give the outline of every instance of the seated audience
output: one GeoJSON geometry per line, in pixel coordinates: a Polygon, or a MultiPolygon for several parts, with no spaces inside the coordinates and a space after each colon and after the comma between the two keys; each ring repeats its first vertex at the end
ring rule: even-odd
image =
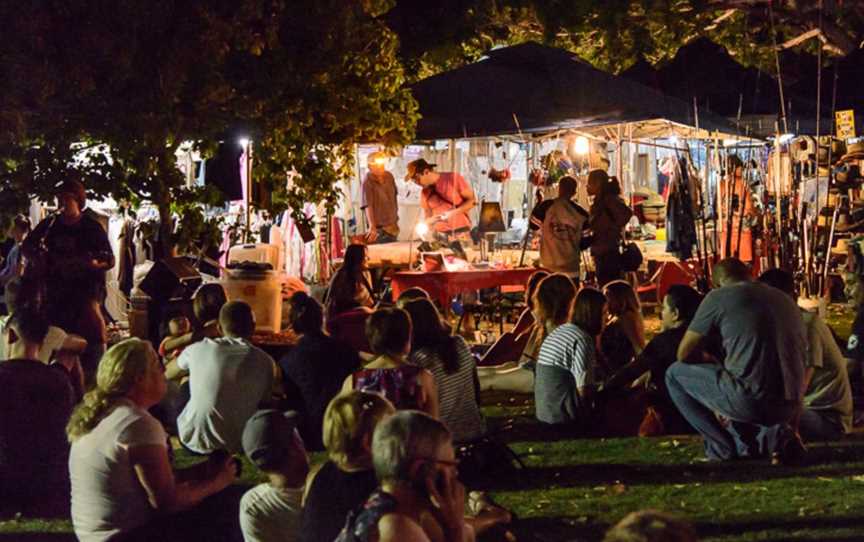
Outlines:
{"type": "Polygon", "coordinates": [[[698,538],[693,528],[686,522],[662,512],[651,510],[644,510],[631,513],[626,516],[606,533],[603,542],[698,542],[698,538]]]}
{"type": "Polygon", "coordinates": [[[848,273],[844,274],[845,285],[844,289],[850,306],[856,311],[856,316],[853,322],[851,332],[846,344],[846,350],[845,355],[848,360],[847,368],[852,385],[860,384],[864,375],[864,270],[860,266],[855,273],[848,273]]]}
{"type": "Polygon", "coordinates": [[[244,452],[251,462],[267,477],[267,481],[256,486],[245,493],[240,502],[240,523],[245,542],[294,542],[300,540],[301,533],[302,501],[304,484],[309,471],[309,462],[303,442],[297,430],[297,413],[272,410],[262,410],[254,413],[245,426],[242,437],[244,452]]]}
{"type": "Polygon", "coordinates": [[[72,444],[69,462],[71,482],[71,517],[76,536],[83,542],[98,542],[112,540],[216,540],[237,539],[240,535],[237,507],[239,500],[227,489],[236,478],[236,467],[232,458],[225,454],[214,455],[210,460],[190,468],[174,472],[169,459],[167,437],[162,427],[146,410],[160,401],[166,389],[162,366],[156,353],[148,342],[132,338],[123,341],[107,350],[98,367],[95,385],[76,408],[67,427],[67,435],[72,444]]]}
{"type": "MultiPolygon", "coordinates": [[[[829,328],[816,312],[802,311],[802,316],[806,327],[808,348],[805,360],[803,409],[798,420],[798,432],[805,441],[838,439],[852,430],[853,410],[853,402],[846,361],[829,328]]],[[[779,269],[772,269],[759,276],[759,281],[774,287],[790,296],[794,300],[798,299],[792,274],[779,269]]]]}
{"type": "Polygon", "coordinates": [[[455,454],[449,432],[443,423],[423,413],[415,411],[398,412],[377,425],[373,439],[373,463],[380,486],[366,501],[364,505],[349,514],[345,526],[336,541],[341,542],[360,540],[382,542],[444,540],[458,542],[474,540],[474,531],[464,520],[465,490],[457,478],[455,454]]]}
{"type": "Polygon", "coordinates": [[[537,364],[535,390],[535,406],[537,420],[549,424],[565,424],[580,432],[586,429],[591,414],[595,363],[595,341],[602,329],[605,303],[605,297],[597,289],[583,288],[576,296],[574,284],[566,276],[557,274],[546,278],[540,283],[535,299],[537,322],[543,326],[545,336],[540,351],[537,364]]]}
{"type": "Polygon", "coordinates": [[[632,286],[624,280],[616,280],[607,284],[603,290],[607,300],[607,307],[609,318],[600,337],[600,347],[606,377],[625,366],[645,348],[645,332],[640,303],[632,286]]]}
{"type": "Polygon", "coordinates": [[[274,361],[269,355],[251,343],[250,339],[255,329],[255,319],[251,307],[243,301],[233,301],[225,304],[220,311],[219,325],[225,336],[217,339],[206,338],[185,348],[176,363],[178,368],[189,373],[190,399],[177,419],[179,437],[184,446],[195,453],[208,454],[221,449],[235,454],[242,451],[241,436],[246,422],[262,403],[270,400],[274,374],[274,361]]]}
{"type": "Polygon", "coordinates": [[[450,335],[449,330],[432,302],[427,299],[419,299],[407,303],[404,308],[410,316],[413,330],[411,344],[410,363],[430,371],[434,378],[437,390],[440,418],[452,433],[454,442],[459,443],[471,442],[482,437],[486,431],[485,421],[480,411],[475,383],[476,373],[475,361],[463,337],[450,335]]]}
{"type": "Polygon", "coordinates": [[[370,309],[375,306],[374,293],[367,265],[368,257],[366,245],[354,244],[347,247],[342,265],[332,278],[325,298],[326,314],[328,320],[353,309],[364,308],[370,309]]]}
{"type": "Polygon", "coordinates": [[[309,478],[304,503],[301,534],[302,542],[332,542],[338,535],[349,512],[361,506],[378,485],[372,465],[372,437],[375,428],[380,421],[395,412],[393,405],[378,394],[354,391],[337,395],[326,408],[323,425],[323,438],[329,459],[309,478]]]}
{"type": "Polygon", "coordinates": [[[299,413],[298,428],[308,449],[317,451],[323,449],[322,436],[322,423],[328,403],[339,392],[346,377],[361,367],[361,361],[356,351],[325,334],[323,330],[323,309],[317,301],[303,292],[297,292],[290,298],[287,318],[291,328],[299,337],[299,341],[279,362],[284,379],[284,386],[288,405],[299,413]]]}
{"type": "Polygon", "coordinates": [[[483,357],[478,373],[481,390],[504,390],[530,394],[534,387],[534,370],[540,346],[539,338],[540,334],[539,328],[536,324],[533,312],[533,298],[537,285],[550,274],[541,270],[535,272],[529,277],[525,291],[525,300],[526,308],[520,316],[513,330],[505,333],[493,344],[483,357]],[[505,361],[498,365],[488,365],[500,361],[505,361]]]}
{"type": "Polygon", "coordinates": [[[772,456],[772,461],[787,464],[798,463],[806,452],[791,425],[800,409],[803,393],[804,361],[807,353],[806,330],[798,308],[788,295],[766,285],[751,281],[749,269],[739,260],[729,257],[715,265],[712,275],[716,288],[705,297],[679,345],[677,362],[668,368],[666,378],[669,394],[683,416],[704,437],[706,456],[710,462],[746,457],[772,456]],[[720,335],[726,355],[723,364],[699,363],[691,355],[699,349],[706,337],[715,333],[720,335]],[[729,421],[723,424],[718,414],[729,421]]]}
{"type": "Polygon", "coordinates": [[[74,406],[73,390],[69,376],[61,365],[46,366],[38,357],[49,328],[47,320],[38,313],[25,308],[17,310],[8,323],[4,332],[8,339],[7,356],[10,360],[0,363],[0,489],[0,511],[63,515],[67,515],[69,510],[69,480],[67,466],[69,451],[64,429],[74,406]]]}
{"type": "MultiPolygon", "coordinates": [[[[189,345],[200,341],[205,338],[217,338],[221,336],[221,332],[219,328],[219,317],[221,308],[227,301],[227,297],[223,287],[217,283],[209,283],[200,286],[193,296],[193,311],[195,318],[195,324],[194,329],[176,337],[172,336],[163,341],[160,347],[160,354],[174,360],[179,356],[173,354],[173,350],[182,349],[189,345]]],[[[169,376],[169,381],[175,377],[169,376]]],[[[168,373],[171,372],[167,366],[168,373]]]]}
{"type": "MultiPolygon", "coordinates": [[[[67,359],[80,355],[86,349],[87,341],[78,335],[68,334],[59,327],[49,325],[47,333],[35,358],[47,364],[61,351],[68,355],[67,359]]],[[[22,282],[20,278],[11,279],[6,285],[4,296],[9,315],[0,317],[0,359],[9,359],[6,328],[11,317],[19,310],[26,309],[30,311],[41,311],[41,307],[34,306],[27,298],[27,293],[22,287],[22,282]]],[[[70,359],[69,364],[75,364],[75,360],[70,359]]]]}
{"type": "Polygon", "coordinates": [[[424,411],[434,417],[439,417],[438,391],[433,376],[429,371],[409,363],[408,358],[411,347],[412,325],[408,313],[398,308],[378,309],[370,315],[366,325],[366,330],[371,350],[375,357],[365,367],[348,376],[343,385],[343,391],[360,390],[380,393],[394,404],[397,409],[415,409],[424,411]]]}
{"type": "Polygon", "coordinates": [[[648,374],[647,387],[649,395],[645,406],[654,407],[660,416],[666,433],[685,432],[691,430],[676,409],[666,388],[665,375],[669,366],[677,360],[677,350],[690,322],[694,316],[701,301],[701,295],[688,285],[672,285],[663,300],[661,311],[661,321],[662,331],[652,339],[634,361],[626,365],[612,376],[606,383],[604,389],[613,392],[632,386],[644,375],[648,374]]]}
{"type": "Polygon", "coordinates": [[[420,287],[410,287],[403,291],[398,297],[396,301],[396,306],[400,308],[404,308],[404,305],[411,301],[418,299],[431,299],[427,291],[420,287]]]}

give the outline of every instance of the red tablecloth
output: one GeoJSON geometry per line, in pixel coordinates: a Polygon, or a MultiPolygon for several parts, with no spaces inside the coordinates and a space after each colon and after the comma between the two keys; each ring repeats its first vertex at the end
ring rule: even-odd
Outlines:
{"type": "Polygon", "coordinates": [[[437,300],[445,310],[449,309],[449,301],[456,295],[463,292],[506,285],[524,285],[531,274],[538,269],[531,267],[508,269],[492,269],[457,271],[440,271],[430,272],[406,271],[394,273],[392,277],[392,287],[394,300],[405,290],[412,287],[420,287],[427,291],[432,299],[437,300]]]}

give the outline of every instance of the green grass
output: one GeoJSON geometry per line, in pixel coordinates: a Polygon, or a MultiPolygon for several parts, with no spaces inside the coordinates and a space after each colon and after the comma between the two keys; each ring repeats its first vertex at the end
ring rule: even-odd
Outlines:
{"type": "MultiPolygon", "coordinates": [[[[854,437],[838,443],[811,445],[812,465],[803,468],[773,467],[764,462],[748,461],[712,465],[699,461],[702,456],[701,440],[692,436],[654,438],[556,439],[540,431],[533,419],[532,397],[492,393],[483,396],[484,410],[493,428],[509,427],[500,435],[526,463],[526,469],[512,476],[497,479],[487,489],[497,502],[513,511],[517,518],[512,528],[519,541],[536,541],[601,540],[606,529],[631,511],[652,507],[674,513],[693,522],[704,541],[777,541],[781,540],[848,541],[864,539],[864,441],[854,437]]],[[[73,541],[70,521],[14,517],[0,521],[0,541],[73,541]]],[[[848,309],[833,307],[828,320],[842,337],[848,335],[853,315],[848,309]]],[[[260,482],[260,474],[246,461],[241,482],[251,484],[260,482]]],[[[178,450],[177,466],[187,465],[198,460],[178,450]]],[[[312,461],[322,461],[322,455],[316,454],[312,461]]]]}

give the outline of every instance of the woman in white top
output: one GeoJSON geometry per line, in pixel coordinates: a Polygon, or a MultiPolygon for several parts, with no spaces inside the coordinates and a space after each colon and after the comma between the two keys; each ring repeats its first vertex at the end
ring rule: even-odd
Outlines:
{"type": "MultiPolygon", "coordinates": [[[[159,516],[193,508],[206,498],[223,490],[235,480],[236,468],[231,457],[224,455],[175,474],[170,463],[165,430],[146,410],[160,401],[167,389],[161,363],[149,342],[129,338],[105,352],[98,368],[95,385],[75,409],[67,427],[67,435],[72,445],[69,462],[72,493],[71,515],[75,534],[82,542],[160,537],[163,541],[184,526],[182,517],[173,517],[168,521],[155,521],[159,516]]],[[[195,527],[210,530],[217,521],[195,527]]]]}

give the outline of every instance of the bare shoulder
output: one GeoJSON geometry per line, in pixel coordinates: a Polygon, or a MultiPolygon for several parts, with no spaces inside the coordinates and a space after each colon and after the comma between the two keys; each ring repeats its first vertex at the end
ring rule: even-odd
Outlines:
{"type": "Polygon", "coordinates": [[[430,540],[420,525],[412,519],[402,514],[391,513],[383,515],[378,523],[379,531],[379,542],[430,542],[430,540]]]}

